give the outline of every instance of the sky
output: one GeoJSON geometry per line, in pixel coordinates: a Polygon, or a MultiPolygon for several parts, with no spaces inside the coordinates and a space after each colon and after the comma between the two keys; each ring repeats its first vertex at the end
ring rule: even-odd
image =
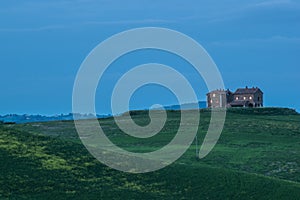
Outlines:
{"type": "MultiPolygon", "coordinates": [[[[162,27],[179,31],[189,36],[201,44],[214,60],[222,75],[226,88],[233,90],[240,87],[260,87],[264,93],[265,106],[274,106],[294,108],[300,111],[300,90],[299,85],[300,65],[300,0],[258,0],[242,1],[238,0],[218,1],[186,0],[188,1],[170,0],[159,1],[155,0],[126,0],[32,0],[22,1],[13,0],[0,2],[0,85],[1,89],[0,104],[0,114],[16,113],[21,114],[40,114],[49,115],[72,112],[72,93],[74,81],[81,64],[91,50],[101,42],[113,35],[132,28],[149,27],[162,27]]],[[[110,99],[112,88],[121,75],[136,65],[151,62],[163,63],[173,67],[181,72],[188,78],[196,92],[199,100],[205,100],[207,91],[203,80],[196,75],[191,66],[183,60],[169,53],[152,50],[131,53],[115,61],[100,82],[96,96],[97,112],[104,114],[110,111],[110,99]]],[[[136,91],[131,100],[131,109],[139,109],[148,107],[156,103],[169,105],[174,104],[178,101],[167,88],[163,88],[156,85],[148,85],[136,91]]]]}

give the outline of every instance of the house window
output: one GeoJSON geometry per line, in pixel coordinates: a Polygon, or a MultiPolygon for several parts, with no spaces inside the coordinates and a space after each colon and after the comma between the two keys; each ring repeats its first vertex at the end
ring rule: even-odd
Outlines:
{"type": "Polygon", "coordinates": [[[236,96],[236,100],[239,100],[238,96],[237,98],[236,96]]]}
{"type": "Polygon", "coordinates": [[[213,94],[213,97],[216,97],[216,94],[213,94]]]}
{"type": "Polygon", "coordinates": [[[249,97],[250,100],[252,100],[252,97],[249,97]]]}
{"type": "Polygon", "coordinates": [[[210,100],[210,103],[213,103],[213,100],[210,100]]]}
{"type": "Polygon", "coordinates": [[[245,97],[242,99],[246,100],[248,98],[245,97]]]}

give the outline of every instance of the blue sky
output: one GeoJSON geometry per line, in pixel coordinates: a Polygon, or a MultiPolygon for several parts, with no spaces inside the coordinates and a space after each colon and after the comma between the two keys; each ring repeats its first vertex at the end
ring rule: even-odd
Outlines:
{"type": "MultiPolygon", "coordinates": [[[[296,108],[300,112],[300,91],[299,87],[300,61],[300,1],[292,0],[266,0],[242,1],[238,0],[222,1],[213,0],[209,1],[189,0],[185,1],[171,0],[158,1],[134,0],[123,1],[93,0],[34,0],[20,1],[13,0],[0,2],[0,61],[1,65],[0,82],[1,91],[0,106],[0,114],[14,113],[47,114],[71,113],[72,97],[72,89],[76,74],[83,60],[95,46],[113,34],[132,28],[151,26],[170,28],[185,33],[203,45],[214,60],[222,73],[226,87],[234,90],[239,87],[250,86],[258,86],[265,92],[265,106],[278,106],[296,108]]],[[[108,112],[110,92],[118,77],[132,66],[149,62],[159,62],[173,66],[187,76],[197,92],[199,100],[205,100],[206,89],[203,84],[184,61],[165,53],[154,51],[145,51],[130,55],[117,61],[104,78],[97,94],[98,103],[97,109],[101,113],[108,112]]],[[[176,99],[167,90],[154,86],[148,86],[136,92],[132,101],[133,108],[143,108],[155,103],[171,104],[176,103],[176,99]]]]}

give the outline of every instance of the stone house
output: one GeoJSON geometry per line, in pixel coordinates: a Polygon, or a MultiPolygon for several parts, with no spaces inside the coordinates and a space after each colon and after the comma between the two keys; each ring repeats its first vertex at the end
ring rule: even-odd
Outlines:
{"type": "Polygon", "coordinates": [[[207,94],[207,106],[210,108],[215,108],[236,107],[263,107],[263,93],[258,87],[254,87],[250,88],[246,87],[245,88],[241,88],[237,89],[234,93],[229,90],[214,90],[207,94]]]}

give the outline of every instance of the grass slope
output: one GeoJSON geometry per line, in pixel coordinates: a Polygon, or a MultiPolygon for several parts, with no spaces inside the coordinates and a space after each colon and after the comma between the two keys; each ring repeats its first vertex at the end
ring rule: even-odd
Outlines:
{"type": "MultiPolygon", "coordinates": [[[[249,113],[241,110],[228,113],[224,130],[220,139],[214,150],[205,158],[199,161],[195,159],[195,148],[194,144],[180,159],[170,166],[156,172],[135,175],[119,172],[109,168],[100,163],[89,154],[78,139],[73,122],[56,122],[15,125],[0,125],[0,198],[5,199],[133,199],[299,199],[300,195],[300,147],[300,116],[289,113],[280,113],[277,109],[276,114],[270,115],[249,113]]],[[[104,119],[100,121],[110,139],[123,148],[134,152],[149,151],[166,144],[174,135],[178,126],[180,113],[170,111],[166,126],[159,135],[155,136],[147,141],[131,138],[118,129],[112,119],[104,119]]],[[[210,118],[209,112],[202,111],[198,136],[203,138],[210,118]]],[[[137,123],[142,125],[149,123],[147,112],[136,112],[133,116],[137,123]]]]}

